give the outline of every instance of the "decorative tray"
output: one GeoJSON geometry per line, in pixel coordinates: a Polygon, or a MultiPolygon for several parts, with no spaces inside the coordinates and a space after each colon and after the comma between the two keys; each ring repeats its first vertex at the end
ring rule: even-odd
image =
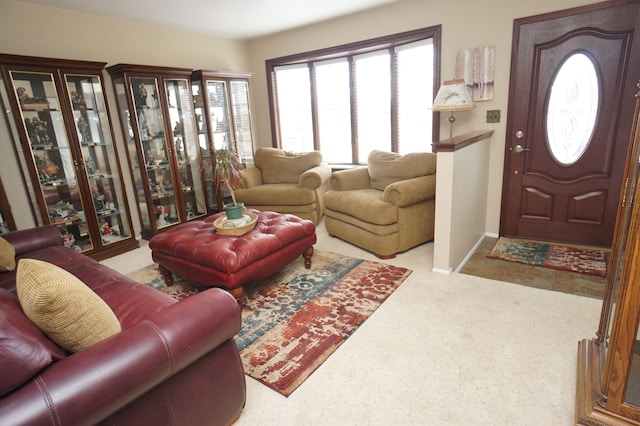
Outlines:
{"type": "Polygon", "coordinates": [[[257,214],[248,212],[241,217],[243,218],[230,220],[224,215],[214,221],[213,225],[219,235],[232,235],[237,236],[245,234],[254,228],[258,218],[257,214]]]}

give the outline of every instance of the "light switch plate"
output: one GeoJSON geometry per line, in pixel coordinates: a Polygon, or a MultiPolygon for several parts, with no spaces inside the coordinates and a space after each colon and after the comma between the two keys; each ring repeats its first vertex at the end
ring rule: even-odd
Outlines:
{"type": "Polygon", "coordinates": [[[487,110],[486,115],[486,122],[489,123],[499,123],[500,121],[501,110],[487,110]]]}

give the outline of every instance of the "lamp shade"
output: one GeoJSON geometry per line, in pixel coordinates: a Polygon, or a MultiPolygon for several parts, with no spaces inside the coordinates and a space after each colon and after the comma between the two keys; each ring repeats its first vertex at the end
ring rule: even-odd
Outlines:
{"type": "Polygon", "coordinates": [[[443,82],[434,100],[432,109],[436,111],[449,111],[470,109],[476,107],[469,94],[464,80],[459,79],[457,80],[451,80],[443,82]]]}

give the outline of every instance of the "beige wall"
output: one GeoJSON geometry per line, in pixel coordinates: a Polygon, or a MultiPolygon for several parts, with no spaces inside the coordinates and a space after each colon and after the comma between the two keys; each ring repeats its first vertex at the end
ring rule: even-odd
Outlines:
{"type": "Polygon", "coordinates": [[[68,12],[39,6],[13,0],[2,0],[0,16],[0,52],[3,53],[108,62],[109,65],[120,63],[183,67],[198,69],[229,70],[246,71],[248,67],[247,54],[244,42],[213,38],[200,34],[193,34],[162,27],[68,12]]]}
{"type": "MultiPolygon", "coordinates": [[[[166,28],[61,11],[11,0],[3,0],[0,15],[0,53],[101,61],[111,64],[128,63],[253,72],[252,93],[258,146],[269,146],[271,141],[264,62],[268,59],[440,24],[442,28],[442,79],[453,77],[456,53],[459,49],[491,45],[496,46],[495,100],[480,103],[474,111],[457,114],[455,134],[477,129],[490,129],[495,131],[491,141],[489,161],[489,186],[486,217],[486,233],[498,233],[499,225],[503,154],[504,148],[512,30],[514,19],[594,2],[589,0],[538,0],[534,2],[499,0],[486,0],[480,3],[470,0],[433,1],[423,0],[404,0],[372,10],[247,42],[234,41],[187,33],[166,28]],[[487,109],[502,110],[502,123],[486,124],[484,118],[487,109]]],[[[5,182],[18,170],[3,116],[0,120],[0,148],[5,155],[0,156],[0,174],[5,182]]],[[[20,227],[24,227],[29,215],[21,188],[13,185],[7,189],[20,227]]],[[[112,109],[115,104],[107,77],[107,92],[112,109]]],[[[120,133],[116,126],[117,143],[122,144],[120,133]]],[[[443,136],[447,125],[443,114],[443,136]]],[[[119,125],[114,113],[114,124],[119,125]]]]}
{"type": "Polygon", "coordinates": [[[493,140],[490,136],[462,149],[452,152],[441,152],[437,154],[437,175],[433,271],[448,274],[461,269],[487,233],[485,228],[486,220],[489,173],[488,167],[493,140]]]}

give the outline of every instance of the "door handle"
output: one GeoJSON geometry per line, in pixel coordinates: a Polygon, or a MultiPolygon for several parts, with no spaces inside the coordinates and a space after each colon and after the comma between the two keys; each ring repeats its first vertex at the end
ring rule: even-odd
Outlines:
{"type": "Polygon", "coordinates": [[[523,152],[525,151],[529,151],[531,150],[527,148],[523,148],[522,145],[518,144],[514,147],[513,146],[513,151],[518,154],[523,152]]]}

